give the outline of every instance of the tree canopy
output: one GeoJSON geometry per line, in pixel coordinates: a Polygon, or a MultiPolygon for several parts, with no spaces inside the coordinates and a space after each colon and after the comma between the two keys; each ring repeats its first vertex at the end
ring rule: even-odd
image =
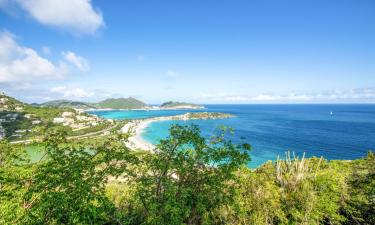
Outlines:
{"type": "Polygon", "coordinates": [[[170,129],[170,135],[158,144],[153,152],[135,152],[126,147],[125,143],[129,135],[113,135],[95,143],[87,141],[79,143],[66,140],[65,132],[58,130],[50,130],[46,132],[43,142],[43,158],[37,162],[30,162],[24,146],[10,144],[5,141],[0,141],[0,224],[204,224],[375,224],[375,218],[375,155],[370,152],[366,158],[350,161],[328,161],[322,158],[300,158],[289,153],[283,158],[265,164],[254,170],[248,168],[250,145],[246,143],[233,143],[227,137],[231,130],[224,127],[211,138],[203,138],[198,127],[193,125],[185,126],[174,125],[170,129]]]}

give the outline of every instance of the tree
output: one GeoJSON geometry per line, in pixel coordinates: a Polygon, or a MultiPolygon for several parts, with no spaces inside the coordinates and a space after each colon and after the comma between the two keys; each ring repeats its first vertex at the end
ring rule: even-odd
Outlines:
{"type": "Polygon", "coordinates": [[[87,146],[75,146],[67,142],[65,138],[66,134],[59,132],[49,132],[44,140],[45,160],[41,161],[33,174],[29,178],[26,187],[26,191],[23,197],[23,207],[25,213],[21,220],[23,224],[103,224],[107,222],[111,222],[116,223],[115,209],[112,203],[105,194],[105,186],[111,176],[116,177],[125,173],[131,163],[133,163],[136,159],[124,145],[121,137],[114,139],[110,139],[99,145],[87,146]]]}
{"type": "Polygon", "coordinates": [[[20,207],[25,191],[26,180],[35,168],[27,165],[27,155],[24,148],[10,144],[4,140],[0,142],[0,224],[15,224],[14,222],[23,215],[24,210],[20,207]]]}
{"type": "Polygon", "coordinates": [[[347,198],[345,208],[343,209],[343,213],[348,219],[347,224],[375,224],[375,155],[373,152],[369,152],[366,158],[358,160],[352,163],[351,172],[347,182],[349,186],[348,190],[350,198],[347,198]]]}
{"type": "Polygon", "coordinates": [[[224,140],[228,129],[222,129],[220,135],[214,137],[209,141],[202,137],[197,126],[193,125],[187,126],[173,125],[170,129],[170,135],[165,140],[161,140],[157,146],[154,154],[149,154],[145,159],[145,165],[140,172],[140,176],[137,176],[138,187],[137,194],[142,203],[146,223],[153,224],[202,224],[210,221],[212,210],[232,200],[232,195],[231,190],[227,189],[229,182],[233,180],[235,176],[234,172],[242,166],[247,164],[250,158],[248,152],[251,146],[247,144],[234,144],[230,141],[224,140]]]}

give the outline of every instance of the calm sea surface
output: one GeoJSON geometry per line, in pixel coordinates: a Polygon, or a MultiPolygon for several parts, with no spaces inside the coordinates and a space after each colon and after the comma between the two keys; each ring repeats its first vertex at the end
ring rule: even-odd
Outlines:
{"type": "MultiPolygon", "coordinates": [[[[286,151],[292,151],[300,155],[305,152],[307,156],[322,156],[328,159],[353,159],[365,156],[368,150],[375,150],[375,105],[207,105],[205,111],[230,113],[236,116],[235,118],[216,120],[171,121],[152,122],[142,135],[145,140],[155,144],[161,139],[168,135],[168,128],[173,124],[185,124],[194,123],[200,127],[203,135],[207,137],[215,133],[218,126],[223,125],[234,128],[235,134],[230,137],[234,142],[240,142],[244,138],[252,147],[250,167],[255,167],[267,161],[276,159],[278,155],[283,156],[286,151]]],[[[124,111],[114,110],[112,111],[96,111],[92,113],[105,118],[118,119],[130,119],[182,114],[191,111],[201,111],[199,110],[169,110],[147,111],[124,111]]]]}

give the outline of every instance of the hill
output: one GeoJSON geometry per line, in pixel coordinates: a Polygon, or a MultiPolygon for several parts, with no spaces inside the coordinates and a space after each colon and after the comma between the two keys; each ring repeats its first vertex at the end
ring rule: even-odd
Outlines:
{"type": "Polygon", "coordinates": [[[74,110],[80,108],[93,108],[93,106],[89,103],[76,102],[63,100],[53,101],[42,104],[30,104],[24,103],[3,93],[0,93],[0,140],[5,138],[9,141],[19,141],[39,138],[44,135],[46,128],[56,128],[63,129],[69,136],[79,135],[99,131],[105,129],[111,125],[111,122],[106,121],[92,115],[86,113],[81,110],[74,110]]]}
{"type": "Polygon", "coordinates": [[[109,109],[107,108],[116,109],[135,109],[147,107],[145,103],[134,98],[128,97],[130,98],[111,98],[101,101],[97,103],[92,103],[76,101],[64,100],[56,100],[47,102],[40,104],[32,104],[35,106],[45,107],[60,108],[64,108],[85,109],[83,110],[90,109],[109,109]]]}
{"type": "Polygon", "coordinates": [[[170,102],[166,102],[160,105],[161,108],[165,108],[182,109],[198,109],[205,108],[201,105],[189,103],[183,102],[168,101],[170,102]]]}
{"type": "Polygon", "coordinates": [[[97,107],[95,105],[91,103],[75,101],[65,100],[53,100],[55,101],[51,101],[40,104],[35,104],[35,105],[43,107],[51,107],[64,108],[68,108],[85,109],[92,109],[97,107]]]}
{"type": "Polygon", "coordinates": [[[96,107],[98,108],[102,108],[121,109],[135,109],[144,108],[148,106],[143,102],[131,97],[128,98],[116,98],[118,99],[113,98],[107,99],[105,100],[95,104],[96,107]]]}

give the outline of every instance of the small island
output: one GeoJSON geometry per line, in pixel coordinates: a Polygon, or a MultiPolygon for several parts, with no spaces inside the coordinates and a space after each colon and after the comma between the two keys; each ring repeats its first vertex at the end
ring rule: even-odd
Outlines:
{"type": "Polygon", "coordinates": [[[204,106],[196,104],[189,103],[183,102],[168,101],[160,105],[160,108],[163,109],[204,109],[204,106]]]}

